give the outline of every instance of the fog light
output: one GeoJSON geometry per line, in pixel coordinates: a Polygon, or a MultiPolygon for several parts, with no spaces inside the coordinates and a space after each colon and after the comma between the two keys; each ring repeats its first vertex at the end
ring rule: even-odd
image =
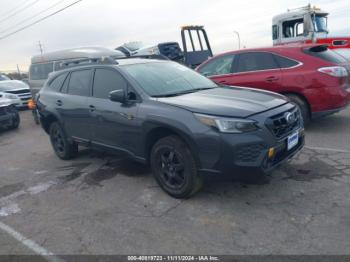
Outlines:
{"type": "Polygon", "coordinates": [[[268,158],[273,158],[273,157],[275,153],[275,149],[273,148],[269,148],[268,153],[268,158]]]}

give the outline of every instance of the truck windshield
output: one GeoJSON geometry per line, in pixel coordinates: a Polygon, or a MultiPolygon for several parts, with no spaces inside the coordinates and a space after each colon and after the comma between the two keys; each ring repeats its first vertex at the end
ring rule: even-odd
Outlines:
{"type": "Polygon", "coordinates": [[[315,15],[314,17],[313,15],[313,20],[315,31],[316,32],[328,32],[327,25],[327,17],[324,15],[315,15]]]}
{"type": "Polygon", "coordinates": [[[155,97],[176,96],[188,93],[196,92],[200,90],[213,88],[218,86],[214,82],[194,71],[193,70],[174,62],[150,62],[140,64],[124,65],[123,67],[138,83],[145,91],[148,95],[155,97]]]}

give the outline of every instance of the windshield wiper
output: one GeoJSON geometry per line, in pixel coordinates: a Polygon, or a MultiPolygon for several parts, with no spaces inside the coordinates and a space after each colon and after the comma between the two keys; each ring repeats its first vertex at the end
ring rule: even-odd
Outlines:
{"type": "Polygon", "coordinates": [[[155,95],[152,97],[171,97],[178,96],[186,94],[193,93],[200,91],[216,88],[217,87],[205,87],[203,88],[199,88],[188,90],[178,92],[174,93],[167,94],[155,95]]]}

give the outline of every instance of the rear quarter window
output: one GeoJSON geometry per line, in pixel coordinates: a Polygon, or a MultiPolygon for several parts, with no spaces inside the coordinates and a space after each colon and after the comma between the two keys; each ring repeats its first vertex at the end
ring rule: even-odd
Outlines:
{"type": "Polygon", "coordinates": [[[290,68],[298,65],[300,63],[296,61],[288,58],[277,55],[274,55],[275,60],[276,60],[280,67],[281,68],[290,68]]]}

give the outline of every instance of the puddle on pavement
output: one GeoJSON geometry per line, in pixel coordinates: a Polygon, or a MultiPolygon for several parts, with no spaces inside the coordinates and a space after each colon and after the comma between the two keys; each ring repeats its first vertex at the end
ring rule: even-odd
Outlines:
{"type": "Polygon", "coordinates": [[[95,171],[91,172],[84,176],[84,182],[88,185],[98,186],[102,186],[101,182],[105,180],[111,179],[118,175],[129,176],[133,177],[136,176],[141,176],[149,173],[149,168],[141,164],[133,162],[127,159],[119,159],[117,160],[109,161],[101,167],[95,171]]]}
{"type": "Polygon", "coordinates": [[[310,161],[304,164],[290,164],[283,167],[282,166],[282,170],[288,174],[284,179],[293,180],[298,181],[309,182],[316,179],[333,179],[334,177],[338,177],[344,175],[344,174],[333,167],[320,160],[316,159],[311,159],[310,161]]]}
{"type": "Polygon", "coordinates": [[[74,163],[70,165],[58,168],[59,171],[63,171],[70,170],[72,171],[68,174],[63,176],[59,176],[58,179],[62,181],[60,182],[66,183],[74,180],[78,178],[83,174],[84,174],[83,169],[84,169],[90,165],[90,163],[74,163]]]}
{"type": "MultiPolygon", "coordinates": [[[[64,166],[57,169],[59,171],[66,171],[70,172],[66,175],[60,176],[58,178],[60,183],[64,184],[75,180],[83,176],[83,183],[92,186],[103,186],[101,183],[102,181],[111,179],[118,175],[128,176],[132,177],[143,176],[149,173],[150,169],[146,166],[130,160],[126,158],[118,159],[107,159],[105,164],[90,172],[85,171],[83,170],[92,164],[88,162],[78,163],[73,163],[70,165],[64,166]]],[[[108,157],[104,155],[104,158],[108,158],[108,157]]]]}
{"type": "Polygon", "coordinates": [[[0,198],[8,196],[15,192],[19,191],[24,188],[24,184],[22,183],[17,183],[15,184],[6,185],[1,187],[0,188],[0,198]]]}

